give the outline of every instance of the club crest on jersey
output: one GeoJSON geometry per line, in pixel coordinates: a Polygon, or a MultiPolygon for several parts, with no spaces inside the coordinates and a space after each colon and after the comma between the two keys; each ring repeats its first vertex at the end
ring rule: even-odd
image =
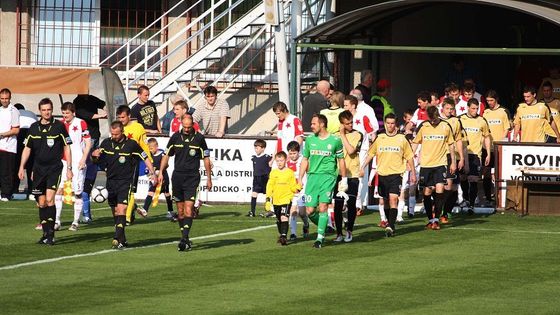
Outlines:
{"type": "Polygon", "coordinates": [[[54,145],[54,139],[47,139],[47,146],[49,147],[53,147],[54,145]]]}
{"type": "Polygon", "coordinates": [[[118,158],[118,162],[122,164],[124,164],[126,162],[126,158],[123,156],[121,156],[118,158]]]}
{"type": "Polygon", "coordinates": [[[194,149],[190,149],[189,152],[190,157],[191,156],[195,156],[196,152],[196,150],[194,149]]]}
{"type": "Polygon", "coordinates": [[[330,144],[328,144],[327,147],[327,149],[331,150],[332,149],[332,145],[330,144]]]}

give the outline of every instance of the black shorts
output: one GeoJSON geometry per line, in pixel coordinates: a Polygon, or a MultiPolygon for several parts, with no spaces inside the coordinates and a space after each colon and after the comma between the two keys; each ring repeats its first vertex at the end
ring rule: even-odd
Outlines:
{"type": "Polygon", "coordinates": [[[196,199],[200,182],[200,175],[198,172],[194,173],[187,173],[173,172],[172,177],[173,195],[173,199],[178,202],[189,201],[194,202],[196,199]]]}
{"type": "MultiPolygon", "coordinates": [[[[347,178],[348,188],[346,192],[347,195],[350,196],[357,197],[357,195],[359,187],[359,178],[347,178]]],[[[335,197],[338,192],[338,184],[341,180],[341,176],[338,176],[336,184],[334,187],[333,192],[333,198],[336,199],[338,198],[343,199],[339,197],[335,197]]]]}
{"type": "MultiPolygon", "coordinates": [[[[165,172],[163,178],[163,182],[161,185],[161,189],[160,193],[169,193],[169,178],[167,174],[167,172],[165,172]]],[[[157,187],[158,186],[154,186],[150,180],[149,183],[149,192],[155,192],[157,187]]]]}
{"type": "Polygon", "coordinates": [[[133,192],[133,184],[130,179],[121,180],[117,179],[107,179],[106,188],[108,192],[108,196],[107,200],[110,207],[115,207],[119,204],[128,205],[129,198],[133,192]]]}
{"type": "MultiPolygon", "coordinates": [[[[490,153],[490,158],[489,165],[484,167],[490,168],[494,168],[495,164],[495,158],[494,153],[492,150],[490,153]]],[[[481,163],[483,164],[483,160],[484,162],[487,156],[487,152],[486,149],[483,148],[482,151],[481,163]]]]}
{"type": "Polygon", "coordinates": [[[419,182],[419,186],[424,187],[433,187],[437,184],[442,184],[446,183],[446,179],[448,171],[446,166],[437,166],[435,167],[421,167],[420,169],[419,182]]]}
{"type": "Polygon", "coordinates": [[[265,175],[261,176],[254,176],[253,179],[253,184],[252,191],[257,193],[261,193],[265,194],[266,192],[266,187],[269,177],[268,175],[265,175]]]}
{"type": "MultiPolygon", "coordinates": [[[[455,172],[455,174],[451,174],[448,170],[447,174],[446,179],[450,179],[452,180],[452,184],[460,184],[460,179],[458,175],[458,171],[455,172]]],[[[451,163],[451,158],[450,154],[447,154],[447,168],[449,171],[451,163]]]]}
{"type": "Polygon", "coordinates": [[[61,179],[61,175],[63,167],[61,162],[60,164],[49,166],[34,165],[33,169],[32,190],[32,195],[45,195],[47,189],[56,190],[58,189],[61,179]]]}
{"type": "Polygon", "coordinates": [[[390,194],[400,195],[402,183],[403,179],[402,180],[402,175],[395,174],[384,176],[378,174],[378,191],[379,195],[385,199],[388,199],[390,194]]]}
{"type": "Polygon", "coordinates": [[[481,161],[478,155],[472,154],[468,154],[469,171],[467,175],[470,176],[480,176],[481,174],[481,161]]]}
{"type": "Polygon", "coordinates": [[[555,143],[553,144],[557,143],[557,139],[556,137],[547,135],[546,138],[546,143],[555,143]]]}
{"type": "Polygon", "coordinates": [[[287,216],[287,218],[290,214],[291,202],[290,204],[284,205],[275,205],[273,206],[274,212],[277,217],[283,216],[287,216]]]}

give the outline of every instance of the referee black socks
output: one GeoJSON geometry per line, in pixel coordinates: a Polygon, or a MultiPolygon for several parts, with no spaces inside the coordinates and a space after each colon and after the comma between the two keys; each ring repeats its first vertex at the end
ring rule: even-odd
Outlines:
{"type": "Polygon", "coordinates": [[[186,218],[180,219],[178,220],[182,235],[182,238],[186,240],[190,239],[189,238],[189,234],[191,226],[192,228],[193,219],[192,217],[188,217],[186,218]]]}
{"type": "Polygon", "coordinates": [[[153,197],[154,196],[147,195],[145,199],[144,206],[143,208],[147,211],[149,211],[149,209],[152,203],[153,197]]]}
{"type": "Polygon", "coordinates": [[[125,240],[125,233],[126,219],[126,215],[118,215],[114,218],[116,218],[115,233],[115,237],[119,242],[124,244],[125,240]]]}

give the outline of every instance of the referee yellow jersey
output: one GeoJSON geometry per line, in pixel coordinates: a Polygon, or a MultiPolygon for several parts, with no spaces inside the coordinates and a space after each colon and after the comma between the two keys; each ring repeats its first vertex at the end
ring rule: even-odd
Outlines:
{"type": "Polygon", "coordinates": [[[547,124],[550,124],[551,120],[551,113],[549,108],[546,104],[538,102],[531,105],[524,103],[519,104],[514,120],[514,126],[520,126],[521,130],[521,142],[539,142],[543,143],[546,141],[545,132],[547,124]]]}
{"type": "Polygon", "coordinates": [[[377,171],[379,175],[386,176],[396,174],[402,175],[406,170],[406,161],[414,157],[414,155],[410,144],[404,135],[399,133],[395,135],[391,136],[385,133],[381,133],[375,140],[368,150],[368,156],[371,157],[377,156],[377,171]]]}
{"type": "Polygon", "coordinates": [[[489,126],[485,118],[480,116],[472,117],[466,113],[459,116],[462,125],[466,136],[468,141],[467,150],[467,154],[475,154],[481,157],[482,151],[482,144],[485,137],[490,136],[490,131],[489,126]]]}
{"type": "Polygon", "coordinates": [[[143,126],[139,123],[134,121],[130,121],[128,125],[124,126],[124,135],[129,139],[136,141],[143,150],[147,154],[150,161],[153,161],[150,153],[148,145],[147,146],[146,132],[143,126]]]}
{"type": "Polygon", "coordinates": [[[344,157],[346,168],[346,174],[348,178],[357,178],[361,176],[359,176],[360,166],[360,162],[359,153],[362,143],[363,139],[363,135],[359,132],[355,130],[353,130],[346,134],[348,141],[352,147],[356,148],[354,154],[349,155],[345,147],[344,150],[344,157]]]}
{"type": "Polygon", "coordinates": [[[495,109],[486,108],[483,115],[487,122],[490,129],[490,133],[492,138],[492,142],[499,141],[503,141],[507,139],[507,133],[511,128],[510,115],[508,110],[498,105],[495,109]]]}
{"type": "Polygon", "coordinates": [[[428,167],[447,166],[447,154],[449,150],[448,146],[454,143],[455,139],[453,134],[453,130],[449,123],[441,119],[438,124],[434,126],[428,121],[422,122],[418,128],[416,136],[413,141],[413,143],[422,144],[420,159],[420,163],[421,167],[428,167]]]}
{"type": "Polygon", "coordinates": [[[294,172],[290,168],[286,167],[283,169],[274,169],[270,172],[269,177],[266,188],[266,196],[272,198],[272,205],[286,205],[291,202],[295,192],[297,192],[297,184],[294,172]]]}

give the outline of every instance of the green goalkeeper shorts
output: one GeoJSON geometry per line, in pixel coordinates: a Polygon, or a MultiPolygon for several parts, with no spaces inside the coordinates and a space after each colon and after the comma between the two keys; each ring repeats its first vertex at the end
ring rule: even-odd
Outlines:
{"type": "Polygon", "coordinates": [[[321,203],[325,203],[330,204],[332,199],[333,190],[336,183],[337,177],[332,175],[322,174],[308,174],[307,179],[305,186],[305,206],[310,207],[317,207],[321,203]]]}

